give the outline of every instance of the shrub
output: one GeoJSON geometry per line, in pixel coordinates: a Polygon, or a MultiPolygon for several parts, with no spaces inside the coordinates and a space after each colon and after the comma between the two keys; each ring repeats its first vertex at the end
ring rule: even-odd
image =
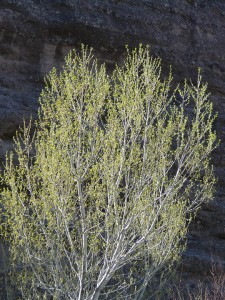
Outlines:
{"type": "Polygon", "coordinates": [[[161,77],[160,60],[151,58],[148,49],[140,48],[128,53],[123,67],[116,66],[112,76],[107,76],[104,64],[99,66],[89,50],[83,47],[80,55],[73,51],[66,57],[64,69],[59,74],[54,68],[46,78],[46,85],[41,95],[39,117],[35,125],[35,133],[31,134],[30,126],[25,126],[15,139],[15,149],[17,164],[12,153],[7,156],[3,179],[5,187],[2,192],[2,199],[5,233],[10,242],[12,272],[16,277],[17,286],[25,299],[146,299],[146,291],[151,298],[150,288],[160,270],[164,273],[179,257],[184,245],[183,241],[189,221],[201,203],[211,198],[214,179],[209,157],[215,143],[215,134],[212,130],[213,117],[211,104],[206,93],[206,85],[201,83],[200,74],[196,86],[185,82],[183,88],[171,89],[171,75],[162,81],[161,77]]]}

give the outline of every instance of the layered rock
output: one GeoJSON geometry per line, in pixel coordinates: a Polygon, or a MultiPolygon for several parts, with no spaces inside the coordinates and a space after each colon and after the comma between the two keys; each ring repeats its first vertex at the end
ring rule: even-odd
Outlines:
{"type": "Polygon", "coordinates": [[[219,0],[122,0],[0,0],[0,7],[0,160],[3,160],[5,151],[12,147],[12,137],[17,129],[22,123],[24,118],[28,119],[30,114],[36,115],[38,107],[38,96],[43,85],[43,77],[53,66],[60,67],[64,56],[70,49],[77,47],[82,43],[88,44],[94,48],[99,59],[106,62],[109,68],[113,67],[114,63],[122,60],[124,56],[124,45],[128,44],[132,47],[141,43],[150,45],[151,53],[162,58],[165,72],[172,66],[176,82],[185,77],[195,79],[197,75],[197,68],[201,67],[204,80],[209,82],[209,89],[218,117],[215,127],[221,140],[220,148],[214,152],[213,161],[218,179],[214,201],[204,206],[191,226],[188,239],[188,247],[183,260],[183,270],[190,276],[202,276],[205,272],[209,272],[212,260],[218,259],[225,265],[225,146],[225,57],[224,53],[225,45],[225,1],[219,0]]]}

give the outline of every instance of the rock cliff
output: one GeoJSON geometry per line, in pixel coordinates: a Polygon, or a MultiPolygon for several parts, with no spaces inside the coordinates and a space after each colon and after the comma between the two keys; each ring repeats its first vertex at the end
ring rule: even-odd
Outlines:
{"type": "Polygon", "coordinates": [[[209,89],[218,117],[215,127],[221,140],[220,148],[214,152],[213,161],[218,179],[214,201],[203,206],[196,219],[192,224],[188,236],[188,247],[183,259],[183,272],[190,278],[201,278],[205,273],[209,272],[212,260],[219,259],[225,266],[225,93],[225,1],[219,0],[84,0],[0,0],[0,160],[3,160],[4,152],[12,147],[12,137],[17,129],[30,114],[36,115],[38,106],[38,96],[43,85],[43,77],[53,66],[60,67],[64,56],[69,50],[84,43],[94,47],[97,56],[111,68],[115,62],[123,59],[124,51],[124,45],[128,44],[132,47],[141,43],[150,45],[151,53],[162,58],[165,72],[172,65],[175,81],[185,78],[195,79],[197,75],[197,68],[201,67],[204,80],[209,83],[209,89]]]}

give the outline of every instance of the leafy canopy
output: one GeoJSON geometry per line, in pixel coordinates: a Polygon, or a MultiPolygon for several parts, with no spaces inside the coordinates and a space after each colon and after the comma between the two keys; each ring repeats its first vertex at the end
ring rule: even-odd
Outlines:
{"type": "Polygon", "coordinates": [[[184,86],[171,90],[172,77],[161,79],[160,60],[151,57],[147,48],[140,47],[129,53],[122,67],[116,66],[112,75],[108,76],[104,65],[99,66],[89,50],[84,47],[79,55],[74,50],[66,57],[63,69],[59,74],[54,68],[46,78],[46,84],[40,98],[40,114],[35,126],[35,134],[31,135],[29,125],[15,138],[16,165],[12,153],[8,155],[3,178],[6,187],[2,192],[2,202],[5,221],[3,226],[10,243],[12,271],[16,277],[17,286],[26,299],[92,299],[146,299],[146,292],[151,297],[151,288],[159,270],[165,272],[171,264],[178,259],[183,247],[181,241],[185,236],[188,224],[193,214],[202,202],[211,199],[214,179],[210,163],[210,155],[214,147],[216,137],[212,129],[214,119],[211,103],[206,92],[207,85],[201,83],[200,74],[196,85],[185,82],[184,86]]]}

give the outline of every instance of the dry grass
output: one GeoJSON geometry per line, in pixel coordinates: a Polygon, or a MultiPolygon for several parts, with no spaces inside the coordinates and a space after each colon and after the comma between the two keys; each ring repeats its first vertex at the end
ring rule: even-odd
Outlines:
{"type": "Polygon", "coordinates": [[[211,267],[210,274],[207,281],[203,282],[199,282],[196,288],[191,288],[187,286],[184,288],[178,287],[176,286],[171,293],[170,299],[173,300],[225,300],[225,272],[224,268],[221,263],[213,263],[211,267]]]}

